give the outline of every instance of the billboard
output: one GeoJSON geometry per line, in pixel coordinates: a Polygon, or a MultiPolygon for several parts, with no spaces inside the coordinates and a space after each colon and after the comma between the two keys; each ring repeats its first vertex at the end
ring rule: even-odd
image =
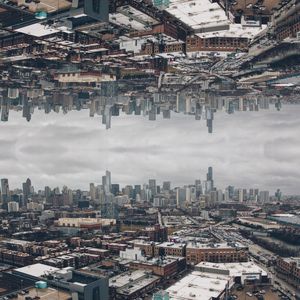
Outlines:
{"type": "Polygon", "coordinates": [[[99,21],[106,22],[108,22],[109,18],[109,0],[85,0],[84,3],[84,13],[88,16],[99,21]]]}

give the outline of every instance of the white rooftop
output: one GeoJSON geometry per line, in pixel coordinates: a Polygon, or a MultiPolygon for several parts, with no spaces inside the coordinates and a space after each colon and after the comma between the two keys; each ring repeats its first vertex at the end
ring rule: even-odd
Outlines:
{"type": "Polygon", "coordinates": [[[243,26],[240,24],[230,24],[230,25],[229,29],[225,30],[214,31],[201,33],[199,33],[195,34],[201,38],[226,37],[237,38],[243,38],[252,39],[258,34],[265,29],[266,25],[262,25],[261,27],[247,27],[243,26]]]}
{"type": "Polygon", "coordinates": [[[242,274],[257,273],[261,273],[262,276],[266,276],[267,272],[261,268],[261,267],[254,263],[255,262],[249,261],[251,262],[230,263],[220,263],[202,262],[196,265],[196,268],[202,267],[211,269],[220,270],[224,270],[229,271],[229,276],[238,277],[242,275],[242,274]]]}
{"type": "Polygon", "coordinates": [[[192,27],[193,29],[197,29],[217,26],[229,24],[228,19],[223,9],[216,3],[212,3],[208,0],[171,0],[171,4],[166,10],[170,13],[176,17],[181,21],[192,27]]]}
{"type": "Polygon", "coordinates": [[[221,249],[238,248],[244,248],[245,246],[238,242],[227,244],[229,243],[204,243],[192,242],[188,242],[187,247],[187,248],[200,249],[198,248],[205,249],[211,249],[209,248],[216,249],[221,249]]]}
{"type": "Polygon", "coordinates": [[[174,248],[181,249],[185,247],[185,244],[180,243],[168,242],[164,242],[162,243],[156,246],[159,246],[157,247],[170,248],[174,248]]]}
{"type": "Polygon", "coordinates": [[[41,278],[42,276],[43,275],[51,273],[54,273],[60,270],[59,268],[54,267],[43,264],[38,263],[36,264],[35,264],[27,266],[20,268],[14,270],[17,272],[22,273],[26,275],[34,277],[41,278]]]}
{"type": "Polygon", "coordinates": [[[59,32],[59,30],[52,28],[48,26],[43,25],[39,23],[37,23],[17,29],[15,31],[19,32],[33,36],[40,37],[48,35],[59,32]]]}
{"type": "Polygon", "coordinates": [[[139,279],[141,279],[146,275],[144,271],[142,270],[138,270],[130,272],[122,273],[109,279],[109,284],[110,288],[112,286],[118,288],[120,288],[126,285],[131,282],[133,282],[139,279]]]}
{"type": "Polygon", "coordinates": [[[190,274],[184,277],[166,290],[170,294],[170,299],[185,300],[192,300],[196,299],[207,300],[214,298],[218,298],[225,288],[229,281],[229,277],[220,275],[217,277],[215,273],[213,277],[206,274],[199,272],[195,271],[190,274]]]}

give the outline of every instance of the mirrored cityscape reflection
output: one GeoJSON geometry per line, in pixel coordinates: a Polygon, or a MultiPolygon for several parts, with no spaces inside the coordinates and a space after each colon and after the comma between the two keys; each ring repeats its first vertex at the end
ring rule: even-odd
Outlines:
{"type": "Polygon", "coordinates": [[[122,114],[133,115],[141,115],[150,121],[155,121],[160,114],[164,119],[171,119],[171,113],[181,113],[205,122],[209,133],[213,133],[213,121],[217,113],[224,112],[231,115],[235,112],[267,110],[274,106],[279,112],[282,104],[297,103],[297,90],[290,88],[276,88],[272,85],[258,89],[251,87],[238,86],[234,80],[224,77],[202,74],[186,74],[176,75],[168,73],[161,73],[159,77],[151,77],[140,80],[117,80],[115,76],[97,71],[70,70],[64,69],[58,71],[51,77],[49,69],[45,70],[35,67],[14,65],[3,73],[1,80],[2,85],[0,98],[1,102],[1,121],[9,121],[9,110],[17,111],[29,122],[33,116],[35,109],[42,110],[48,115],[52,110],[57,113],[61,112],[65,114],[73,110],[88,110],[90,118],[100,116],[100,121],[107,130],[112,126],[112,119],[122,114]]]}
{"type": "Polygon", "coordinates": [[[0,300],[300,300],[300,194],[299,189],[300,167],[300,0],[0,0],[0,300]]]}

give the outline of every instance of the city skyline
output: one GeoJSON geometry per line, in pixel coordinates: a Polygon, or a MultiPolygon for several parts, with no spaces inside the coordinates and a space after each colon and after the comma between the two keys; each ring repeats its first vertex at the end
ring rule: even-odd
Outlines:
{"type": "Polygon", "coordinates": [[[250,300],[300,300],[300,117],[300,0],[15,0],[0,0],[0,299],[115,300],[250,300]]]}
{"type": "MultiPolygon", "coordinates": [[[[212,167],[208,167],[206,177],[200,179],[199,177],[189,184],[181,186],[174,186],[171,181],[158,182],[155,178],[148,179],[148,181],[141,184],[127,185],[122,186],[117,182],[112,179],[112,173],[107,169],[101,179],[101,184],[95,183],[89,183],[89,189],[71,189],[66,186],[53,188],[46,185],[43,190],[36,189],[30,178],[23,182],[21,187],[14,189],[10,189],[8,178],[0,178],[1,187],[0,200],[4,209],[8,209],[8,212],[16,212],[20,209],[44,209],[44,205],[54,208],[60,206],[66,206],[82,208],[99,208],[104,213],[108,213],[107,207],[116,207],[109,211],[114,214],[115,218],[118,218],[117,208],[127,204],[142,203],[146,202],[156,207],[170,207],[185,208],[199,204],[202,209],[217,207],[225,203],[256,204],[266,205],[271,201],[282,201],[282,192],[278,188],[274,194],[270,194],[270,191],[253,188],[247,189],[230,185],[224,189],[220,189],[214,179],[214,172],[212,167]]],[[[106,218],[110,216],[105,215],[106,218]]]]}
{"type": "Polygon", "coordinates": [[[79,112],[62,115],[54,115],[49,121],[44,119],[42,113],[36,115],[34,120],[20,127],[21,118],[15,117],[10,122],[0,124],[0,129],[1,150],[1,158],[0,162],[2,177],[9,177],[12,183],[20,181],[19,176],[32,178],[39,187],[45,180],[55,186],[60,182],[70,186],[79,182],[84,185],[98,178],[103,170],[110,169],[117,177],[118,181],[128,183],[135,181],[139,177],[143,179],[153,177],[163,180],[165,178],[180,183],[188,182],[212,164],[216,171],[216,177],[221,186],[232,184],[239,186],[262,186],[274,191],[279,185],[285,193],[297,194],[299,172],[297,165],[299,161],[297,154],[300,143],[296,133],[300,125],[297,117],[300,106],[287,105],[281,112],[271,111],[256,114],[244,112],[230,117],[222,116],[216,121],[218,129],[212,136],[206,132],[205,126],[176,114],[173,119],[166,121],[158,119],[155,123],[142,120],[141,117],[133,119],[125,115],[116,120],[115,125],[109,132],[96,126],[97,120],[88,118],[79,112]]]}
{"type": "MultiPolygon", "coordinates": [[[[206,186],[207,191],[216,190],[224,191],[230,187],[237,190],[246,190],[244,191],[253,190],[261,190],[255,187],[247,188],[240,186],[235,186],[230,184],[223,189],[218,186],[218,183],[214,184],[216,178],[207,176],[209,171],[206,170],[206,179],[199,176],[199,177],[188,183],[180,184],[175,184],[169,180],[159,181],[155,178],[149,178],[148,181],[142,182],[125,183],[121,184],[120,182],[111,179],[112,173],[107,169],[101,179],[96,182],[91,182],[84,188],[80,188],[78,187],[72,188],[62,183],[62,186],[50,186],[47,184],[42,188],[37,188],[30,178],[24,178],[23,182],[20,186],[16,186],[12,187],[10,184],[9,178],[0,178],[0,194],[6,194],[10,192],[22,191],[25,197],[28,197],[29,194],[34,194],[45,191],[47,189],[61,191],[68,189],[73,191],[80,190],[86,192],[91,192],[91,185],[95,188],[102,188],[107,193],[112,193],[111,186],[116,184],[120,190],[125,189],[129,186],[134,188],[138,186],[141,188],[146,187],[150,190],[158,188],[162,191],[171,190],[175,190],[184,187],[190,187],[194,186],[198,184],[202,186],[206,186]],[[106,178],[108,173],[110,176],[109,183],[106,183],[106,178]],[[207,188],[208,185],[211,188],[207,188]],[[207,186],[207,181],[209,183],[207,186]]],[[[276,195],[276,192],[281,189],[279,188],[275,190],[273,195],[276,195]]],[[[212,169],[212,167],[208,167],[212,169]]]]}

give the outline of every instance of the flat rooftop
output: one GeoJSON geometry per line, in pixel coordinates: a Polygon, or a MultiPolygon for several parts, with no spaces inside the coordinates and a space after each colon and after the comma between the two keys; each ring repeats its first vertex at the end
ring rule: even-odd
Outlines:
{"type": "Polygon", "coordinates": [[[282,258],[283,260],[289,263],[296,263],[298,268],[299,266],[300,268],[300,257],[290,257],[288,258],[282,258]]]}
{"type": "Polygon", "coordinates": [[[130,284],[118,289],[118,293],[123,294],[129,295],[135,293],[135,292],[140,290],[157,281],[160,279],[158,276],[152,275],[147,276],[149,277],[145,277],[136,281],[132,282],[132,284],[130,284]]]}
{"type": "MultiPolygon", "coordinates": [[[[261,273],[262,276],[267,276],[267,272],[259,266],[253,262],[251,260],[250,262],[232,263],[218,263],[202,262],[196,265],[196,268],[207,268],[213,270],[222,270],[227,271],[229,272],[229,276],[238,277],[242,275],[242,274],[257,273],[261,273]]],[[[202,272],[206,272],[204,271],[202,270],[202,272]]]]}
{"type": "Polygon", "coordinates": [[[183,300],[181,299],[190,300],[199,299],[204,300],[208,300],[219,297],[221,293],[225,290],[226,285],[227,285],[229,280],[229,276],[225,276],[221,275],[217,276],[214,273],[214,276],[210,276],[201,272],[195,271],[190,274],[184,277],[166,290],[169,294],[171,299],[183,300]]]}
{"type": "Polygon", "coordinates": [[[195,242],[190,242],[187,244],[187,248],[202,249],[221,249],[240,248],[244,248],[247,247],[238,242],[232,243],[209,243],[207,244],[195,242]]]}
{"type": "Polygon", "coordinates": [[[238,38],[243,38],[252,39],[258,34],[266,28],[266,24],[260,27],[245,27],[240,24],[230,24],[229,29],[225,30],[218,30],[218,31],[199,33],[195,35],[199,36],[201,38],[212,38],[219,37],[238,38]]]}
{"type": "Polygon", "coordinates": [[[163,242],[165,243],[162,243],[155,246],[166,248],[172,248],[181,249],[185,247],[185,244],[179,243],[167,242],[163,242]]]}
{"type": "Polygon", "coordinates": [[[112,286],[118,288],[120,288],[127,285],[128,284],[134,282],[139,279],[142,279],[146,274],[146,272],[142,270],[137,270],[135,271],[129,272],[125,272],[119,275],[113,277],[109,279],[109,284],[110,288],[112,286]]]}
{"type": "Polygon", "coordinates": [[[31,297],[33,298],[37,296],[40,298],[38,299],[51,300],[55,300],[59,299],[62,300],[66,300],[70,299],[71,296],[72,295],[64,291],[59,290],[52,288],[40,289],[38,290],[34,288],[30,288],[32,289],[29,289],[29,293],[25,295],[19,295],[15,298],[13,298],[11,299],[25,300],[25,297],[31,297]]]}
{"type": "Polygon", "coordinates": [[[42,276],[43,275],[56,272],[60,270],[59,268],[54,267],[39,263],[35,264],[15,269],[13,272],[16,272],[20,274],[20,273],[26,276],[26,275],[32,277],[41,278],[42,276]]]}
{"type": "Polygon", "coordinates": [[[169,8],[166,9],[168,12],[176,17],[181,21],[185,23],[191,27],[196,30],[198,29],[219,26],[226,25],[230,24],[224,10],[217,3],[213,3],[208,0],[190,0],[186,1],[178,0],[171,0],[169,8]]]}

